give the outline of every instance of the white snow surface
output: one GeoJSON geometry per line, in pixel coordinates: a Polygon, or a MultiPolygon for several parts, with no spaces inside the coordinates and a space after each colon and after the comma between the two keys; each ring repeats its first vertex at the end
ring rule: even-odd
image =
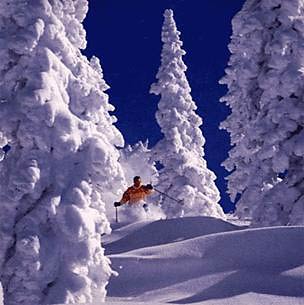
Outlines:
{"type": "MultiPolygon", "coordinates": [[[[280,227],[268,227],[256,229],[249,229],[245,226],[239,226],[222,220],[209,217],[186,217],[176,219],[153,221],[143,221],[127,225],[123,224],[113,226],[113,234],[103,237],[103,244],[112,262],[112,268],[118,272],[120,276],[111,278],[110,282],[107,288],[108,294],[105,304],[113,305],[130,304],[138,304],[153,305],[170,303],[181,304],[228,305],[299,305],[304,304],[304,226],[280,227]]],[[[93,303],[97,305],[102,303],[93,303]]]]}

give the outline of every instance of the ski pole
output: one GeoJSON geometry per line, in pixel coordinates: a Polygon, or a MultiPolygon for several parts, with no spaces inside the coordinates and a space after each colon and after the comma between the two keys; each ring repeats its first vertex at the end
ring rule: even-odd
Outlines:
{"type": "Polygon", "coordinates": [[[182,203],[183,200],[177,200],[174,198],[170,196],[165,193],[158,190],[154,188],[154,190],[164,196],[165,196],[170,199],[178,203],[182,203]]]}
{"type": "Polygon", "coordinates": [[[116,211],[116,223],[118,223],[118,207],[117,206],[115,207],[116,211]]]}

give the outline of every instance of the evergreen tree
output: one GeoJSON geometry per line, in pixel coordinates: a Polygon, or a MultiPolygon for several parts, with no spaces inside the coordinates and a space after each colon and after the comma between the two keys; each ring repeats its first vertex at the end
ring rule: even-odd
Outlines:
{"type": "Polygon", "coordinates": [[[38,0],[32,1],[9,0],[0,2],[0,26],[1,30],[0,45],[0,123],[1,143],[10,143],[11,149],[1,163],[0,182],[0,278],[4,291],[5,305],[92,302],[95,295],[101,302],[105,296],[105,287],[112,272],[109,266],[109,260],[105,257],[100,238],[101,234],[111,231],[105,213],[105,205],[101,191],[121,188],[123,182],[123,173],[118,161],[119,154],[114,145],[123,146],[123,137],[113,125],[115,119],[109,113],[113,108],[104,92],[108,87],[102,77],[102,72],[98,59],[94,57],[89,61],[79,51],[86,47],[85,33],[82,24],[88,9],[88,0],[38,0]]]}
{"type": "Polygon", "coordinates": [[[303,19],[304,9],[303,1],[297,0],[286,1],[282,0],[248,0],[241,11],[233,18],[233,34],[229,49],[232,54],[226,71],[227,75],[223,78],[222,83],[227,85],[229,90],[227,95],[221,99],[231,107],[231,115],[221,124],[222,128],[226,129],[230,134],[233,147],[229,154],[229,158],[224,162],[225,168],[232,172],[228,178],[229,184],[229,192],[233,200],[240,194],[240,199],[237,204],[237,213],[242,217],[251,217],[254,224],[269,225],[304,224],[304,176],[303,172],[304,160],[304,133],[303,129],[304,123],[303,82],[304,78],[303,57],[304,53],[303,44],[304,23],[303,19]]]}
{"type": "Polygon", "coordinates": [[[156,146],[154,150],[155,160],[159,161],[163,167],[160,171],[159,178],[158,189],[179,201],[179,203],[167,197],[162,197],[162,204],[164,211],[169,218],[174,217],[197,215],[205,215],[223,218],[224,214],[219,204],[220,197],[219,192],[214,182],[216,178],[215,174],[207,168],[206,162],[204,159],[204,147],[205,140],[200,129],[202,122],[201,118],[194,112],[197,108],[190,94],[191,90],[185,74],[187,68],[181,57],[186,53],[182,48],[182,43],[179,37],[180,33],[177,29],[173,16],[173,10],[166,10],[164,14],[165,18],[162,31],[162,39],[163,45],[161,57],[161,65],[156,77],[159,81],[151,86],[150,92],[161,96],[158,106],[158,110],[156,114],[156,118],[164,137],[156,146]]]}

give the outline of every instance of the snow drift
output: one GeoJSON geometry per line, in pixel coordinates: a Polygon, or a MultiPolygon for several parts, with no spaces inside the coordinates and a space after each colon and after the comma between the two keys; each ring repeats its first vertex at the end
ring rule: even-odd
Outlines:
{"type": "Polygon", "coordinates": [[[187,304],[195,303],[204,304],[285,304],[304,304],[304,227],[279,227],[256,229],[251,229],[236,226],[218,219],[203,217],[174,219],[169,221],[144,222],[138,223],[114,230],[113,234],[104,238],[104,246],[111,259],[113,268],[119,272],[119,276],[112,278],[108,287],[108,295],[107,302],[119,301],[124,303],[145,302],[152,302],[187,304]]]}
{"type": "Polygon", "coordinates": [[[119,272],[119,277],[112,277],[107,289],[108,295],[105,303],[97,302],[89,305],[97,305],[106,304],[113,305],[132,304],[159,305],[168,303],[183,304],[220,305],[304,305],[304,226],[284,227],[272,227],[256,229],[250,229],[209,217],[190,217],[176,219],[153,221],[143,221],[127,225],[115,224],[111,235],[103,236],[103,245],[112,262],[112,268],[119,272]]]}

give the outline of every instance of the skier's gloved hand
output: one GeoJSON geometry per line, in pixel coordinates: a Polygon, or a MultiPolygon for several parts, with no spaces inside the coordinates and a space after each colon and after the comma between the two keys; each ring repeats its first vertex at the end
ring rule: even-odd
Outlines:
{"type": "Polygon", "coordinates": [[[114,202],[114,207],[118,207],[121,206],[121,202],[114,202]]]}
{"type": "Polygon", "coordinates": [[[148,205],[147,204],[143,204],[143,207],[146,212],[148,211],[148,205]]]}
{"type": "Polygon", "coordinates": [[[153,188],[154,187],[150,184],[147,184],[146,187],[147,189],[152,190],[153,188]]]}

